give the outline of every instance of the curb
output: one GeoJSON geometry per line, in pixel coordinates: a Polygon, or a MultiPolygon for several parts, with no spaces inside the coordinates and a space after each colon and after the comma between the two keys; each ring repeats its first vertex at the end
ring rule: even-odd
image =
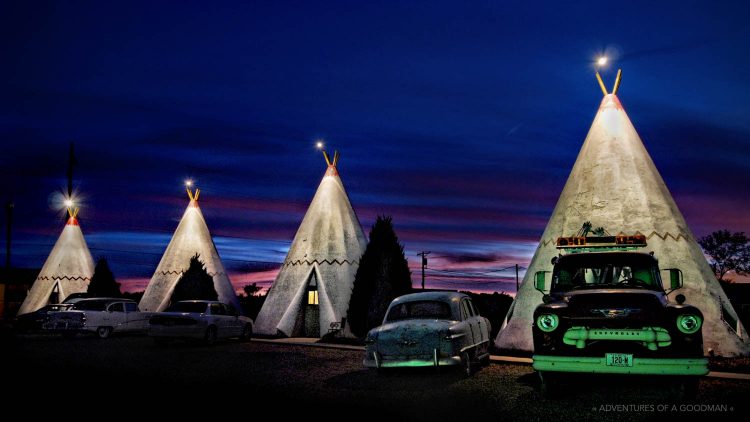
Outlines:
{"type": "MultiPolygon", "coordinates": [[[[303,342],[296,339],[264,339],[254,338],[250,341],[252,342],[281,345],[285,345],[302,346],[353,351],[364,351],[365,347],[361,346],[311,342],[303,342]]],[[[489,360],[493,363],[506,363],[526,365],[530,365],[534,362],[531,358],[491,355],[489,360]]],[[[712,371],[705,376],[711,378],[729,379],[733,380],[750,381],[750,374],[712,371]]]]}

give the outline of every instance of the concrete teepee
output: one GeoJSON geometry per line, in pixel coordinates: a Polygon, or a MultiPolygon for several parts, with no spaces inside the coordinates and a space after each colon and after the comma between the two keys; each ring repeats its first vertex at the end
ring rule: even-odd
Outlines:
{"type": "MultiPolygon", "coordinates": [[[[332,326],[336,327],[346,315],[353,287],[355,274],[367,242],[358,219],[351,205],[337,170],[338,152],[334,154],[333,160],[324,152],[328,168],[296,234],[287,256],[255,322],[255,332],[268,335],[322,337],[332,326]]],[[[341,333],[348,332],[345,326],[341,333]]]]}
{"type": "Polygon", "coordinates": [[[722,356],[747,355],[750,351],[750,341],[735,312],[715,277],[694,237],[616,95],[621,75],[619,70],[613,93],[608,93],[598,74],[597,78],[604,94],[601,104],[518,292],[495,342],[498,348],[533,352],[532,329],[532,315],[536,306],[542,302],[542,294],[534,289],[533,277],[537,271],[552,269],[551,259],[558,254],[555,244],[557,237],[575,235],[585,221],[590,221],[593,227],[602,227],[612,233],[643,234],[647,237],[648,251],[653,251],[662,268],[680,268],[684,275],[684,288],[670,294],[671,299],[681,293],[685,295],[688,303],[698,307],[704,314],[704,350],[722,356]]]}
{"type": "Polygon", "coordinates": [[[78,209],[70,207],[68,211],[69,218],[60,236],[55,244],[31,289],[17,313],[20,315],[35,311],[50,303],[59,303],[73,293],[86,292],[94,270],[94,263],[88,248],[77,219],[78,209]]]}
{"type": "Polygon", "coordinates": [[[233,305],[237,310],[242,311],[234,289],[226,273],[201,211],[198,205],[199,189],[193,193],[188,186],[187,190],[190,202],[154,274],[147,287],[139,305],[140,311],[162,312],[169,304],[176,285],[184,272],[188,269],[191,258],[197,253],[208,273],[213,277],[214,287],[221,302],[233,305]]]}

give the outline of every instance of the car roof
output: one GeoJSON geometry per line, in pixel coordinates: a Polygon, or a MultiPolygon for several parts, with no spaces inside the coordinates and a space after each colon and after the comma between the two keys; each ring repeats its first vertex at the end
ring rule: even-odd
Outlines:
{"type": "Polygon", "coordinates": [[[422,292],[407,294],[399,297],[393,300],[392,304],[416,301],[444,301],[446,302],[455,300],[456,301],[460,300],[463,298],[469,298],[469,296],[463,293],[444,291],[432,291],[430,292],[422,292]]]}
{"type": "Polygon", "coordinates": [[[196,303],[215,304],[221,304],[223,303],[219,301],[205,300],[182,300],[184,301],[179,301],[175,303],[196,303]]]}
{"type": "MultiPolygon", "coordinates": [[[[131,299],[121,298],[102,297],[99,297],[95,298],[87,298],[79,300],[73,303],[89,302],[92,301],[97,301],[118,302],[132,302],[134,303],[135,301],[131,299]]],[[[72,302],[67,302],[70,303],[72,302]]]]}

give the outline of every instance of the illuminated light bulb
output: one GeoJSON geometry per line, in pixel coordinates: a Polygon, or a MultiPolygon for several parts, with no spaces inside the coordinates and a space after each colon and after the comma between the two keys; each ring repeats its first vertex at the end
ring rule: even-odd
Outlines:
{"type": "Polygon", "coordinates": [[[316,148],[321,149],[325,146],[324,145],[322,141],[317,141],[316,144],[316,148]]]}
{"type": "Polygon", "coordinates": [[[190,187],[193,185],[193,181],[191,180],[186,180],[185,182],[185,186],[190,187]]]}
{"type": "Polygon", "coordinates": [[[598,66],[603,66],[607,64],[608,59],[606,56],[602,56],[598,58],[597,63],[598,66]]]}
{"type": "Polygon", "coordinates": [[[74,203],[72,199],[67,199],[64,201],[64,205],[69,208],[73,207],[74,205],[74,203]]]}

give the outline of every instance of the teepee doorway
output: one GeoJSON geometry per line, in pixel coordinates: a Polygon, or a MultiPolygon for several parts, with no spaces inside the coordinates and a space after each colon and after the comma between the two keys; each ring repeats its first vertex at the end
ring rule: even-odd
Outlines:
{"type": "Polygon", "coordinates": [[[60,303],[60,289],[59,282],[56,282],[50,294],[48,301],[48,303],[52,304],[56,304],[60,303]]]}
{"type": "Polygon", "coordinates": [[[312,271],[307,284],[307,293],[305,299],[306,301],[304,307],[304,337],[320,337],[320,318],[319,299],[318,282],[316,272],[312,271]]]}

